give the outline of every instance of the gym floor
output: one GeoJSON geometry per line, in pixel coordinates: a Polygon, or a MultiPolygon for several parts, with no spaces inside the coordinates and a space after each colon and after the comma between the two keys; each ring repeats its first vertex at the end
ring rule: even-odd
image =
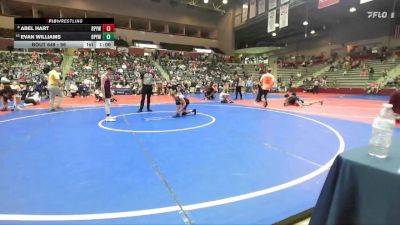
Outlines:
{"type": "MultiPolygon", "coordinates": [[[[197,108],[198,114],[174,119],[175,105],[169,96],[152,96],[153,112],[136,113],[140,96],[117,96],[118,101],[112,106],[112,114],[117,117],[117,123],[104,122],[104,106],[90,98],[65,98],[62,111],[48,112],[48,102],[19,111],[0,113],[0,121],[2,142],[0,149],[0,224],[212,224],[272,224],[313,207],[317,199],[330,166],[337,154],[368,144],[371,131],[371,122],[378,113],[381,106],[389,98],[382,96],[359,96],[331,94],[300,94],[306,101],[324,100],[324,104],[300,108],[292,106],[284,107],[282,94],[269,94],[269,105],[266,109],[254,101],[254,94],[245,94],[243,99],[231,104],[222,104],[217,101],[203,101],[200,95],[191,95],[189,109],[197,108]]],[[[396,128],[395,135],[400,137],[400,129],[396,128]]]]}

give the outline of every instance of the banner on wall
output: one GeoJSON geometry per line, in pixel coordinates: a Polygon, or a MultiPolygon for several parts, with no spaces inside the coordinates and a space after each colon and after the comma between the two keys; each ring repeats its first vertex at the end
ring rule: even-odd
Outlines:
{"type": "Polygon", "coordinates": [[[258,14],[261,14],[265,12],[265,0],[258,0],[258,14]]]}
{"type": "Polygon", "coordinates": [[[250,0],[250,5],[249,12],[250,10],[249,17],[250,18],[252,18],[256,16],[256,0],[250,0]]]}
{"type": "Polygon", "coordinates": [[[340,2],[340,0],[319,0],[318,10],[319,9],[320,9],[331,6],[332,5],[336,4],[340,2]]]}
{"type": "Polygon", "coordinates": [[[242,5],[242,23],[243,23],[247,20],[248,16],[248,4],[246,3],[242,5]]]}
{"type": "Polygon", "coordinates": [[[360,4],[362,4],[373,1],[374,0],[360,0],[360,4]]]}
{"type": "Polygon", "coordinates": [[[275,31],[276,27],[275,29],[276,17],[276,11],[275,9],[270,11],[269,10],[268,17],[268,32],[272,32],[275,31]]]}
{"type": "Polygon", "coordinates": [[[289,0],[281,0],[281,5],[285,4],[289,2],[289,0]]]}
{"type": "Polygon", "coordinates": [[[269,10],[273,9],[277,7],[277,0],[269,0],[269,10]]]}
{"type": "Polygon", "coordinates": [[[279,24],[280,28],[283,28],[288,26],[288,22],[289,8],[289,4],[285,4],[287,5],[283,5],[280,7],[280,11],[279,24]]]}
{"type": "Polygon", "coordinates": [[[242,24],[241,20],[241,18],[242,20],[241,15],[239,15],[235,17],[235,23],[234,21],[236,27],[237,26],[238,26],[242,24]]]}

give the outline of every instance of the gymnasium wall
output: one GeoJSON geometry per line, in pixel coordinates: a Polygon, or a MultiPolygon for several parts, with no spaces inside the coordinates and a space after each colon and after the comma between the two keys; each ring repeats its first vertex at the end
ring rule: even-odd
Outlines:
{"type": "Polygon", "coordinates": [[[233,16],[234,18],[234,12],[232,8],[231,10],[229,10],[219,22],[217,31],[218,33],[217,38],[218,36],[218,43],[219,49],[223,51],[225,54],[229,55],[233,55],[234,47],[234,37],[233,26],[234,21],[233,16]]]}
{"type": "Polygon", "coordinates": [[[211,47],[218,48],[218,41],[214,39],[210,39],[191,37],[177,35],[165,34],[155,33],[142,31],[138,31],[125,29],[119,29],[115,29],[117,38],[119,36],[123,39],[128,40],[129,44],[133,44],[129,41],[134,40],[144,40],[151,41],[157,44],[161,42],[186,45],[203,46],[207,48],[211,47]]]}
{"type": "Polygon", "coordinates": [[[392,20],[369,20],[365,19],[363,20],[353,20],[348,23],[329,28],[325,31],[317,31],[318,36],[305,39],[302,37],[295,39],[287,39],[281,41],[288,43],[286,48],[276,53],[279,55],[283,54],[285,55],[290,54],[297,55],[320,55],[322,51],[329,56],[331,52],[335,52],[342,54],[346,52],[346,45],[369,45],[386,46],[393,48],[400,46],[400,39],[394,39],[393,37],[394,25],[392,20]]]}
{"type": "Polygon", "coordinates": [[[4,16],[0,16],[0,28],[10,29],[14,29],[14,17],[4,16]]]}

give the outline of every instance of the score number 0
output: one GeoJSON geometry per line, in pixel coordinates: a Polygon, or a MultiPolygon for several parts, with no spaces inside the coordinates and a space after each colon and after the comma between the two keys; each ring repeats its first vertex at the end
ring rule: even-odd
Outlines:
{"type": "Polygon", "coordinates": [[[103,32],[114,32],[114,24],[103,24],[103,32]]]}

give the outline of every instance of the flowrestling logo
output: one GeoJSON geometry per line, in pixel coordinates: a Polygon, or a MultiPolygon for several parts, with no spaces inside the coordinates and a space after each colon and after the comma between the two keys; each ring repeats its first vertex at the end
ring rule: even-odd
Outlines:
{"type": "MultiPolygon", "coordinates": [[[[388,12],[386,11],[368,11],[367,14],[369,19],[384,19],[388,18],[388,12]]],[[[391,18],[394,18],[394,14],[392,12],[391,18]]]]}

